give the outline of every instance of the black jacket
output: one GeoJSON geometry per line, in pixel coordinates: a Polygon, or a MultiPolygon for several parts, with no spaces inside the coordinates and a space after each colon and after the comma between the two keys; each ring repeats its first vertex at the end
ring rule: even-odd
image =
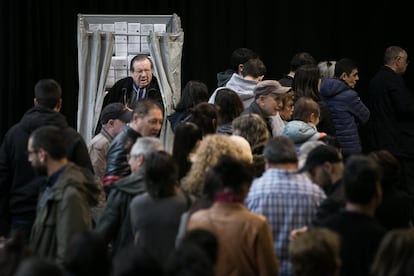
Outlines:
{"type": "MultiPolygon", "coordinates": [[[[133,91],[133,81],[132,77],[127,77],[117,81],[114,85],[109,91],[107,95],[105,96],[102,109],[108,104],[115,102],[120,102],[127,105],[132,109],[136,106],[131,101],[133,98],[135,91],[133,91]]],[[[164,112],[164,106],[158,82],[154,75],[151,82],[146,89],[146,93],[145,97],[152,100],[156,102],[160,105],[162,111],[164,112]]]]}
{"type": "Polygon", "coordinates": [[[131,149],[137,138],[141,137],[140,133],[139,133],[132,129],[129,125],[125,125],[122,131],[115,137],[110,146],[108,150],[106,159],[107,163],[103,183],[105,190],[108,195],[109,191],[109,187],[116,181],[125,176],[129,175],[131,171],[128,163],[127,156],[131,149]]]}
{"type": "MultiPolygon", "coordinates": [[[[132,103],[131,102],[134,97],[135,91],[133,91],[133,81],[132,77],[127,77],[117,81],[111,88],[104,98],[103,104],[101,110],[107,105],[114,102],[120,102],[134,110],[136,102],[132,103]]],[[[164,115],[164,106],[160,89],[158,83],[157,79],[154,75],[150,84],[146,87],[146,91],[145,98],[152,100],[157,103],[161,108],[164,115]]],[[[98,123],[95,130],[95,136],[99,133],[102,127],[99,119],[98,123]]]]}
{"type": "Polygon", "coordinates": [[[10,128],[4,138],[0,150],[0,235],[8,236],[10,231],[11,223],[12,219],[34,220],[36,213],[36,207],[39,191],[45,177],[37,176],[28,159],[26,151],[29,135],[36,129],[45,125],[54,125],[64,130],[68,146],[68,159],[81,166],[90,169],[93,173],[93,167],[88,152],[87,147],[83,138],[76,130],[68,126],[66,119],[63,115],[49,108],[41,106],[35,106],[27,111],[23,116],[20,122],[10,128]]]}
{"type": "Polygon", "coordinates": [[[386,66],[382,66],[375,76],[371,80],[369,85],[367,106],[372,114],[368,121],[369,150],[386,149],[398,158],[404,158],[414,160],[414,149],[413,145],[414,135],[414,94],[406,87],[403,77],[395,72],[390,68],[386,66]]]}

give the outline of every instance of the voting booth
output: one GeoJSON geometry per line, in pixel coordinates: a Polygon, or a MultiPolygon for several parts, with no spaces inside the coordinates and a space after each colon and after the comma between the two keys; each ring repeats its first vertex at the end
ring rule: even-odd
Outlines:
{"type": "MultiPolygon", "coordinates": [[[[78,114],[77,123],[79,131],[87,143],[91,140],[94,134],[95,127],[98,122],[104,96],[116,81],[128,76],[130,60],[137,54],[149,54],[154,64],[154,74],[158,80],[165,108],[164,113],[166,117],[173,112],[173,108],[180,98],[181,92],[181,66],[182,50],[184,39],[184,32],[182,31],[180,18],[176,14],[168,15],[110,15],[78,14],[78,65],[79,87],[78,114]]],[[[165,117],[160,136],[166,150],[172,150],[173,133],[165,117]]]]}

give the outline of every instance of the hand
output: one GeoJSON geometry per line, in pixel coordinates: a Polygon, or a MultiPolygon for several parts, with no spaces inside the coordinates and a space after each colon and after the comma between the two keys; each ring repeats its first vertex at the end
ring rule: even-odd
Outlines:
{"type": "Polygon", "coordinates": [[[308,231],[308,227],[307,226],[303,226],[305,227],[298,228],[291,231],[289,236],[289,240],[293,240],[297,238],[299,236],[307,231],[308,231]]]}

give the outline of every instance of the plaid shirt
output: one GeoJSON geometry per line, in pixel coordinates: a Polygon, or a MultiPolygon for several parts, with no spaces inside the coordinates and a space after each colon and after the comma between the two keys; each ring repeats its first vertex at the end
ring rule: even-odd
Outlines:
{"type": "Polygon", "coordinates": [[[291,270],[288,255],[288,251],[289,235],[292,230],[305,226],[310,225],[316,215],[317,208],[326,197],[326,195],[320,187],[310,181],[308,177],[304,174],[300,174],[294,171],[275,169],[267,169],[261,177],[254,180],[250,188],[249,193],[245,201],[247,208],[253,212],[264,215],[269,222],[273,234],[275,252],[279,259],[281,264],[280,271],[280,276],[291,275],[291,270]]]}

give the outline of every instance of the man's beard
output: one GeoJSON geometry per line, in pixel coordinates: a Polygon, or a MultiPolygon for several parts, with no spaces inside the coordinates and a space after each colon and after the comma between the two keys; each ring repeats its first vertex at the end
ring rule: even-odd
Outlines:
{"type": "Polygon", "coordinates": [[[322,176],[320,180],[321,182],[322,188],[325,192],[327,195],[332,186],[333,185],[331,176],[325,171],[323,171],[322,174],[322,176]]]}
{"type": "Polygon", "coordinates": [[[34,169],[37,175],[40,176],[47,176],[47,168],[44,166],[41,165],[34,167],[34,169]]]}

